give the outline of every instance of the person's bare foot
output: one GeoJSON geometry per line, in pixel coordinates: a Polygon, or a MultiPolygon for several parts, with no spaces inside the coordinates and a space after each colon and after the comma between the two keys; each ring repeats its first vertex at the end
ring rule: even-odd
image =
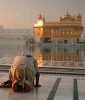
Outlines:
{"type": "Polygon", "coordinates": [[[4,83],[1,83],[0,86],[0,88],[3,88],[4,87],[4,83]]]}
{"type": "Polygon", "coordinates": [[[0,83],[0,88],[2,88],[3,87],[0,83]]]}

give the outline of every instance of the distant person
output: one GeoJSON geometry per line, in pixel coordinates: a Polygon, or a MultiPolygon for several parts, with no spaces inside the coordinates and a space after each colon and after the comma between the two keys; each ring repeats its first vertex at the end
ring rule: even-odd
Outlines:
{"type": "MultiPolygon", "coordinates": [[[[40,74],[39,74],[37,62],[33,57],[34,56],[24,54],[23,52],[21,55],[17,56],[14,58],[13,63],[9,71],[9,79],[8,83],[10,83],[10,85],[12,81],[12,86],[12,87],[14,91],[17,91],[17,84],[18,86],[19,91],[20,90],[29,91],[33,88],[34,84],[34,75],[36,78],[36,82],[35,87],[39,87],[40,86],[39,83],[39,78],[40,74]],[[23,85],[23,89],[21,88],[23,85]]],[[[5,86],[7,83],[7,82],[4,83],[6,83],[5,86]]]]}

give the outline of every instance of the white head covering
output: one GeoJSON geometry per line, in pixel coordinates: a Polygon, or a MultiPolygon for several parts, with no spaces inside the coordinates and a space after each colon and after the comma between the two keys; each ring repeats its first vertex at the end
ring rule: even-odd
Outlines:
{"type": "Polygon", "coordinates": [[[20,54],[21,56],[25,55],[25,52],[23,52],[20,54]]]}

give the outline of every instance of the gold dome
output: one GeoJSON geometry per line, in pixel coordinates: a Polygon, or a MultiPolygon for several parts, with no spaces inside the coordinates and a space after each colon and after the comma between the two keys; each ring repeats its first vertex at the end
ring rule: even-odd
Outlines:
{"type": "Polygon", "coordinates": [[[41,14],[40,14],[38,18],[38,20],[44,19],[43,18],[41,14]]]}
{"type": "Polygon", "coordinates": [[[73,18],[72,15],[71,16],[68,12],[66,15],[62,16],[62,19],[72,19],[73,18]]]}
{"type": "Polygon", "coordinates": [[[62,18],[67,19],[69,19],[73,17],[69,14],[65,14],[67,15],[62,16],[62,18]]]}
{"type": "Polygon", "coordinates": [[[40,20],[44,22],[45,22],[45,16],[44,18],[41,14],[38,16],[38,20],[40,20]]]}
{"type": "Polygon", "coordinates": [[[81,18],[83,16],[79,13],[77,16],[77,18],[81,18]]]}
{"type": "Polygon", "coordinates": [[[70,21],[74,21],[75,19],[75,17],[68,13],[68,12],[67,10],[67,14],[61,17],[60,18],[61,21],[66,21],[66,20],[70,21]]]}

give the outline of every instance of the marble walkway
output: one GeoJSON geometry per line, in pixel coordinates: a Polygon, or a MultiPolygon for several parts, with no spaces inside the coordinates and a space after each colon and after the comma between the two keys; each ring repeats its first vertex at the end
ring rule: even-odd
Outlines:
{"type": "MultiPolygon", "coordinates": [[[[6,89],[0,88],[0,98],[1,98],[0,100],[85,100],[85,77],[70,76],[50,75],[51,74],[47,75],[43,74],[40,77],[40,83],[42,86],[38,88],[34,88],[31,92],[27,93],[14,93],[11,89],[5,88],[6,89]]],[[[8,79],[8,73],[6,72],[7,73],[3,72],[5,73],[0,72],[0,83],[8,79]]]]}

